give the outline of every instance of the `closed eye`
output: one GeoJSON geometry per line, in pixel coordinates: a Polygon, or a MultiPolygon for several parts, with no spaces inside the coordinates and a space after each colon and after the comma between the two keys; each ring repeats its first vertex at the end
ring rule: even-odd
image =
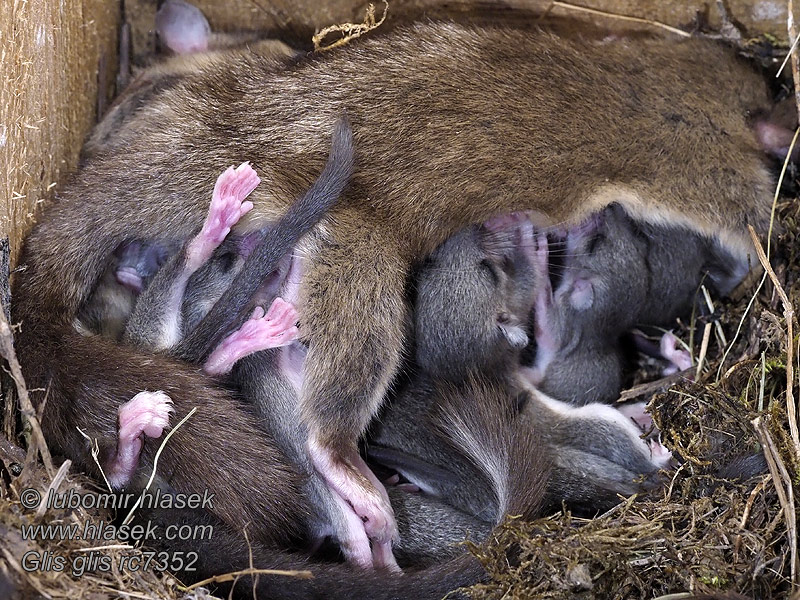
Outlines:
{"type": "Polygon", "coordinates": [[[503,257],[503,268],[504,272],[510,274],[513,278],[514,268],[514,262],[511,257],[507,255],[503,257]]]}
{"type": "Polygon", "coordinates": [[[480,266],[488,271],[492,279],[493,285],[499,285],[500,279],[500,274],[497,266],[491,261],[487,259],[481,260],[480,266]]]}

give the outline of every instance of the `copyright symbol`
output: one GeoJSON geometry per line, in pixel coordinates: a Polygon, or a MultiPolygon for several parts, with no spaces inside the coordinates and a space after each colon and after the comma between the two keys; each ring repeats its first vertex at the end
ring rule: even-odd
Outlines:
{"type": "Polygon", "coordinates": [[[41,500],[41,496],[39,492],[35,489],[31,488],[27,488],[21,492],[20,497],[20,501],[23,507],[29,509],[33,509],[39,506],[41,500]]]}

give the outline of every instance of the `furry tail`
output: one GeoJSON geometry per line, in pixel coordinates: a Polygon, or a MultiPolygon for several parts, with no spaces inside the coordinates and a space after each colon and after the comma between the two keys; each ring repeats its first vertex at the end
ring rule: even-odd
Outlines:
{"type": "MultiPolygon", "coordinates": [[[[241,569],[250,564],[260,569],[311,570],[313,579],[260,575],[256,584],[256,597],[278,600],[363,598],[393,600],[404,598],[439,600],[458,588],[478,583],[486,574],[476,558],[466,553],[431,567],[398,575],[360,570],[345,564],[313,563],[279,549],[257,544],[246,545],[236,532],[221,526],[214,528],[214,542],[199,542],[197,570],[192,576],[199,579],[241,569]]],[[[543,496],[547,473],[541,444],[529,427],[516,423],[514,401],[505,385],[474,379],[441,391],[439,408],[435,417],[437,426],[448,441],[472,460],[491,483],[498,498],[496,520],[500,521],[507,512],[531,518],[536,515],[543,496]]],[[[253,578],[242,577],[235,586],[234,597],[253,597],[253,578]]],[[[164,517],[174,520],[177,515],[170,513],[164,517]]]]}
{"type": "MultiPolygon", "coordinates": [[[[358,571],[345,565],[319,565],[307,567],[312,572],[313,580],[273,581],[258,589],[258,598],[274,600],[352,600],[356,598],[368,598],[372,600],[440,600],[445,597],[453,599],[462,597],[454,594],[454,590],[478,583],[486,573],[477,559],[470,555],[464,554],[450,560],[417,572],[407,572],[402,575],[397,575],[358,571]]],[[[243,597],[251,597],[251,587],[241,584],[236,588],[243,597]]]]}
{"type": "MultiPolygon", "coordinates": [[[[159,471],[181,491],[202,493],[207,489],[216,496],[213,511],[231,525],[246,520],[261,525],[264,539],[286,539],[307,511],[297,492],[298,477],[275,447],[229,395],[212,384],[197,369],[160,355],[148,354],[95,337],[79,336],[71,322],[91,283],[104,268],[103,261],[122,240],[120,233],[96,236],[89,258],[55,254],[60,245],[42,241],[50,236],[68,236],[57,226],[64,219],[58,204],[51,211],[57,217],[38,225],[22,259],[28,270],[19,274],[12,300],[12,317],[23,325],[16,339],[18,353],[29,387],[49,390],[42,425],[49,443],[87,470],[97,472],[78,427],[107,451],[117,438],[117,413],[119,406],[143,390],[164,391],[172,398],[175,407],[174,424],[196,406],[199,410],[171,439],[160,459],[159,471]],[[57,264],[65,264],[63,285],[51,285],[57,264]],[[264,472],[264,481],[253,481],[252,473],[264,472]]],[[[349,180],[353,169],[353,141],[349,122],[344,117],[335,125],[330,156],[321,176],[301,199],[293,204],[271,233],[253,252],[236,281],[192,334],[196,357],[184,356],[197,362],[214,346],[282,257],[315,225],[336,201],[349,180]]],[[[141,463],[152,468],[155,443],[146,442],[141,463]]],[[[80,194],[80,179],[72,192],[80,194]]]]}
{"type": "Polygon", "coordinates": [[[352,176],[354,161],[353,137],[349,121],[345,114],[338,120],[333,133],[329,158],[321,174],[301,199],[293,203],[277,224],[248,257],[240,273],[202,321],[179,345],[175,354],[190,362],[201,363],[218,344],[224,335],[233,328],[245,308],[270,274],[277,269],[282,258],[289,254],[300,238],[312,229],[337,201],[352,176]]]}
{"type": "MultiPolygon", "coordinates": [[[[312,562],[298,555],[257,543],[246,544],[242,535],[207,517],[201,517],[202,523],[197,522],[198,513],[184,514],[173,510],[141,516],[163,526],[178,521],[213,525],[213,538],[208,540],[191,540],[191,547],[181,548],[166,540],[155,543],[154,550],[191,550],[193,572],[180,574],[184,581],[199,580],[244,569],[251,565],[256,568],[290,571],[310,571],[313,578],[260,574],[254,582],[252,577],[239,577],[234,585],[233,598],[283,600],[351,600],[355,598],[367,598],[371,600],[440,600],[454,590],[478,582],[484,572],[476,558],[466,554],[420,571],[407,571],[401,575],[362,570],[347,564],[312,562]]],[[[228,597],[231,584],[223,584],[214,594],[220,597],[228,597]]]]}
{"type": "MultiPolygon", "coordinates": [[[[544,497],[548,474],[546,449],[530,427],[516,418],[516,407],[507,385],[474,377],[459,384],[444,384],[437,397],[441,401],[434,417],[436,425],[447,441],[468,457],[491,483],[497,497],[496,522],[500,522],[507,513],[529,518],[537,516],[544,497]]],[[[257,589],[259,598],[310,598],[329,599],[367,597],[373,599],[439,599],[445,596],[452,597],[452,590],[477,583],[486,575],[477,558],[465,553],[446,562],[415,572],[407,572],[399,577],[380,573],[355,571],[346,565],[308,565],[314,576],[313,580],[287,580],[282,584],[272,580],[257,589]]],[[[289,564],[297,560],[283,555],[279,560],[289,560],[289,564]]],[[[242,591],[249,594],[251,587],[245,586],[242,591]]]]}
{"type": "Polygon", "coordinates": [[[441,400],[435,422],[447,440],[470,459],[489,481],[496,496],[498,509],[497,522],[501,521],[505,514],[519,515],[526,519],[536,517],[545,495],[549,471],[546,448],[534,431],[515,418],[517,410],[507,385],[471,376],[462,384],[441,384],[450,388],[437,395],[441,400]]]}
{"type": "MultiPolygon", "coordinates": [[[[31,299],[17,298],[22,301],[12,313],[16,320],[22,319],[22,329],[16,336],[16,347],[28,388],[44,390],[33,398],[43,398],[42,428],[51,450],[70,457],[77,467],[94,474],[100,482],[102,477],[90,454],[90,444],[83,434],[98,444],[101,461],[117,448],[119,406],[143,390],[162,390],[173,399],[175,412],[170,421],[172,428],[196,406],[197,410],[174,434],[165,445],[157,466],[157,474],[181,492],[213,495],[210,510],[230,525],[252,522],[255,537],[268,542],[284,541],[291,536],[308,511],[300,494],[301,478],[247,412],[225,391],[215,386],[197,369],[162,356],[144,354],[131,347],[115,344],[98,336],[82,337],[69,325],[50,322],[40,315],[31,299]]],[[[140,473],[148,474],[153,470],[155,452],[161,444],[160,440],[145,440],[140,463],[140,473]]]]}

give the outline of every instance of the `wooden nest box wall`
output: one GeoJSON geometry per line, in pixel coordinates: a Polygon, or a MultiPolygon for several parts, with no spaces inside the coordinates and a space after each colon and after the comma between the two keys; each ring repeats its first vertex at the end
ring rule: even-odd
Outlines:
{"type": "MultiPolygon", "coordinates": [[[[9,236],[13,263],[42,203],[50,199],[54,191],[76,167],[82,141],[115,93],[120,26],[124,18],[130,26],[132,63],[144,65],[156,46],[152,26],[158,0],[0,0],[0,173],[2,189],[0,212],[0,237],[9,236]]],[[[698,17],[712,28],[721,24],[717,3],[699,0],[577,0],[573,3],[530,0],[481,1],[477,0],[390,0],[386,28],[411,19],[446,17],[459,19],[502,20],[524,19],[535,23],[539,18],[587,21],[604,31],[653,30],[653,26],[642,21],[622,19],[619,15],[682,27],[698,22],[698,17]]],[[[259,30],[278,36],[295,47],[309,50],[312,33],[328,25],[347,22],[362,23],[368,2],[357,0],[195,0],[216,31],[259,30]]],[[[786,3],[782,0],[727,0],[725,4],[732,19],[749,35],[767,33],[786,41],[786,3]]],[[[382,14],[381,0],[375,0],[377,14],[382,14]]]]}
{"type": "Polygon", "coordinates": [[[38,206],[52,197],[52,192],[76,166],[79,152],[84,139],[96,120],[99,87],[103,87],[106,100],[113,93],[121,9],[119,0],[1,0],[0,5],[0,186],[2,201],[0,208],[0,236],[10,237],[12,260],[17,256],[22,240],[29,230],[38,206]]]}

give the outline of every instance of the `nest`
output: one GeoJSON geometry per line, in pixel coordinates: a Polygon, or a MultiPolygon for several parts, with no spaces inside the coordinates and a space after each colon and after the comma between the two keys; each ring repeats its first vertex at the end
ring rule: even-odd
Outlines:
{"type": "Polygon", "coordinates": [[[103,599],[115,597],[130,597],[160,599],[203,598],[203,592],[188,594],[181,590],[176,579],[168,575],[159,575],[153,570],[135,570],[120,567],[121,562],[135,556],[143,558],[142,550],[117,540],[79,539],[80,533],[91,525],[99,532],[113,520],[113,514],[105,510],[86,510],[82,508],[45,508],[48,490],[54,489],[60,494],[97,494],[97,487],[90,480],[77,475],[67,476],[71,462],[65,461],[55,476],[50,476],[43,464],[34,462],[21,450],[0,437],[0,463],[3,469],[0,485],[0,557],[0,598],[28,597],[32,592],[43,598],[72,598],[103,599]],[[78,536],[57,532],[54,540],[35,528],[39,526],[60,526],[63,533],[74,527],[78,536]],[[25,507],[31,500],[26,490],[38,490],[43,501],[38,511],[25,507]],[[10,486],[7,478],[12,475],[17,476],[10,486]]]}
{"type": "MultiPolygon", "coordinates": [[[[715,307],[724,338],[711,337],[698,379],[685,378],[652,396],[650,405],[666,446],[681,455],[682,466],[666,475],[662,489],[648,498],[621,498],[619,506],[593,519],[577,519],[566,510],[531,523],[509,517],[485,544],[466,544],[487,570],[488,580],[464,591],[469,598],[505,598],[683,598],[685,593],[737,592],[751,598],[789,598],[797,574],[797,537],[794,492],[799,462],[787,415],[787,330],[781,294],[771,281],[755,278],[738,300],[715,307]],[[720,469],[761,450],[770,458],[770,472],[741,481],[720,475],[720,469]]],[[[168,574],[116,568],[120,556],[141,553],[141,549],[113,541],[23,539],[22,533],[28,525],[107,523],[113,516],[104,510],[52,510],[33,513],[20,505],[21,490],[97,491],[93,484],[78,476],[67,477],[69,461],[56,472],[0,437],[0,459],[4,467],[0,507],[0,590],[33,590],[45,597],[103,598],[133,593],[140,598],[197,598],[208,594],[202,587],[190,591],[168,574]],[[66,556],[65,572],[40,569],[26,570],[17,558],[32,550],[39,556],[66,556]],[[71,571],[99,554],[110,556],[111,569],[78,575],[71,571]]],[[[776,280],[792,305],[800,299],[800,209],[792,201],[777,205],[782,234],[777,237],[776,280]]],[[[706,323],[687,323],[683,338],[706,323]]],[[[701,340],[695,338],[693,348],[701,347],[701,340]]]]}
{"type": "MultiPolygon", "coordinates": [[[[798,580],[797,531],[794,492],[800,458],[796,416],[790,412],[797,392],[794,339],[791,308],[800,298],[800,209],[789,201],[776,205],[780,233],[772,253],[779,258],[772,278],[758,279],[747,286],[739,299],[715,306],[716,321],[686,323],[683,334],[701,363],[694,380],[676,378],[670,389],[647,394],[665,445],[681,457],[682,466],[666,475],[662,490],[646,498],[621,498],[617,507],[592,519],[577,519],[566,510],[529,523],[509,516],[485,544],[466,543],[469,551],[479,558],[488,573],[488,580],[463,591],[469,598],[535,599],[678,598],[732,591],[753,598],[789,598],[798,580]],[[769,472],[742,481],[720,476],[720,468],[763,450],[768,459],[769,472]]],[[[84,525],[112,519],[110,512],[52,508],[38,513],[23,507],[20,494],[25,488],[93,491],[93,484],[77,475],[68,476],[69,460],[56,470],[32,418],[26,436],[30,450],[27,454],[7,441],[13,432],[10,394],[6,388],[5,436],[0,439],[0,597],[33,592],[48,598],[207,598],[204,588],[189,590],[169,574],[116,568],[120,558],[142,551],[112,539],[98,546],[96,540],[24,538],[25,527],[40,524],[84,525]],[[26,569],[17,558],[28,552],[68,558],[64,570],[26,569]],[[99,554],[110,556],[110,568],[80,574],[73,570],[85,557],[99,554]]],[[[16,378],[20,407],[25,415],[35,414],[15,364],[10,330],[0,310],[0,349],[16,378]]]]}

